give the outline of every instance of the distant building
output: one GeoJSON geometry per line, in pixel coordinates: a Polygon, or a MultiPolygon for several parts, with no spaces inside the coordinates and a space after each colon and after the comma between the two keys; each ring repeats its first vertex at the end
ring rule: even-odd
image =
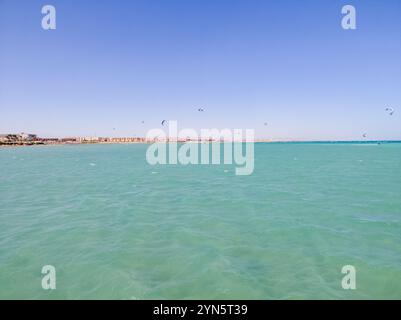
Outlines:
{"type": "Polygon", "coordinates": [[[144,140],[143,138],[135,137],[113,137],[115,138],[111,138],[106,142],[119,143],[137,143],[144,142],[144,140]]]}
{"type": "Polygon", "coordinates": [[[37,139],[37,135],[35,134],[22,133],[18,135],[20,138],[20,140],[25,141],[30,141],[28,142],[36,141],[37,139]]]}
{"type": "Polygon", "coordinates": [[[1,134],[0,137],[0,141],[1,143],[10,144],[20,143],[24,140],[22,140],[22,136],[17,134],[1,134]]]}
{"type": "Polygon", "coordinates": [[[8,136],[10,135],[7,134],[0,134],[0,143],[7,143],[9,140],[8,136]]]}
{"type": "Polygon", "coordinates": [[[94,143],[99,141],[99,138],[97,137],[83,137],[82,139],[81,137],[81,142],[84,143],[94,143]]]}
{"type": "Polygon", "coordinates": [[[75,137],[66,137],[68,138],[63,138],[62,137],[61,142],[66,143],[75,143],[79,142],[79,139],[75,137]]]}
{"type": "Polygon", "coordinates": [[[56,138],[41,138],[40,141],[44,143],[56,143],[60,142],[60,139],[56,138]]]}

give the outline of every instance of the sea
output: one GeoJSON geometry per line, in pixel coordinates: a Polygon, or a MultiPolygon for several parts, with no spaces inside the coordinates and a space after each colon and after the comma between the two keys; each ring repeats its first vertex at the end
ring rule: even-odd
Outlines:
{"type": "Polygon", "coordinates": [[[147,144],[111,144],[11,147],[0,148],[0,299],[357,299],[401,299],[401,143],[351,142],[347,143],[256,143],[254,151],[254,171],[250,176],[235,175],[236,165],[150,165],[146,160],[147,144]],[[47,275],[45,265],[54,267],[55,290],[47,288],[42,284],[47,275]],[[352,278],[353,287],[344,286],[344,277],[352,278]]]}

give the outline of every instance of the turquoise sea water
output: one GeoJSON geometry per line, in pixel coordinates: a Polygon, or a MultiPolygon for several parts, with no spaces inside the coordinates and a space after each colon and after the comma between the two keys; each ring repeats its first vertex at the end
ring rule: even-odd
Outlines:
{"type": "Polygon", "coordinates": [[[0,149],[0,298],[45,299],[189,299],[351,299],[382,298],[401,299],[401,144],[256,144],[255,149],[255,172],[250,176],[234,176],[234,165],[184,166],[149,166],[145,159],[146,145],[94,145],[5,148],[0,149]],[[41,288],[41,266],[54,265],[57,271],[57,290],[46,291],[41,288]],[[341,268],[345,265],[355,265],[357,290],[341,289],[341,268]]]}

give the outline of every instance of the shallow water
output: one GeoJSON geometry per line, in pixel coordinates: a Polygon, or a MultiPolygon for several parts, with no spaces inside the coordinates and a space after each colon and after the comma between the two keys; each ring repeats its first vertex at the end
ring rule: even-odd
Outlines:
{"type": "Polygon", "coordinates": [[[196,298],[219,299],[332,299],[401,298],[401,144],[261,144],[255,145],[255,172],[250,176],[235,176],[233,165],[183,166],[149,166],[145,159],[146,145],[94,145],[6,148],[0,150],[0,298],[45,299],[192,299],[196,298]],[[57,290],[46,291],[41,288],[41,268],[49,263],[57,269],[57,290]],[[354,265],[357,271],[357,290],[343,290],[341,268],[345,265],[354,265]]]}

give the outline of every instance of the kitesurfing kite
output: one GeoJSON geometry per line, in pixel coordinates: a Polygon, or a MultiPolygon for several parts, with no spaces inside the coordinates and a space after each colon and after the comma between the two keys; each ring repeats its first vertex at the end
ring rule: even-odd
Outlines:
{"type": "Polygon", "coordinates": [[[385,111],[389,113],[388,114],[392,116],[394,114],[395,110],[393,108],[389,107],[388,107],[384,110],[387,110],[385,111]]]}

